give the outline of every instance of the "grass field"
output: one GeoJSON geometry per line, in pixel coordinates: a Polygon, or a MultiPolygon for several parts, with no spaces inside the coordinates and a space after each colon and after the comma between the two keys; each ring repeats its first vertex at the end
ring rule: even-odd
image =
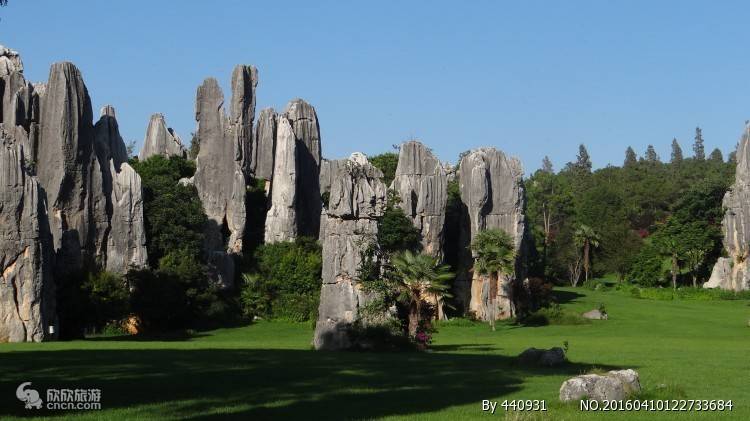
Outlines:
{"type": "Polygon", "coordinates": [[[246,327],[200,333],[188,338],[154,341],[131,338],[102,338],[68,342],[0,345],[0,419],[39,416],[85,419],[204,419],[216,418],[263,419],[472,419],[476,418],[573,420],[582,419],[750,419],[750,307],[748,301],[655,301],[632,298],[625,293],[563,288],[556,291],[565,308],[583,312],[604,303],[611,319],[584,325],[531,327],[503,325],[494,333],[485,325],[465,322],[443,324],[436,335],[432,353],[390,353],[318,352],[310,351],[311,325],[267,321],[246,327]],[[557,398],[560,385],[566,378],[592,369],[633,368],[639,372],[644,390],[654,392],[659,384],[667,384],[674,398],[682,392],[687,399],[732,399],[735,409],[721,413],[581,413],[576,405],[561,405],[557,398]],[[102,411],[79,412],[25,410],[15,396],[16,387],[27,380],[43,394],[46,388],[98,388],[102,390],[102,411]],[[570,365],[554,369],[529,368],[516,365],[514,357],[526,348],[559,346],[568,341],[570,365]],[[481,399],[546,399],[549,411],[535,414],[506,413],[501,409],[493,416],[480,412],[481,399]]]}

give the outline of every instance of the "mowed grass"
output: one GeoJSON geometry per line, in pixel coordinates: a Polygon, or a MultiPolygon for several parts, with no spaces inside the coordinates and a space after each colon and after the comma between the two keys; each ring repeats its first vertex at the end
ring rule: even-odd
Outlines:
{"type": "Polygon", "coordinates": [[[0,345],[0,419],[28,418],[32,415],[56,418],[97,419],[305,419],[312,420],[365,419],[466,419],[493,418],[519,420],[638,419],[750,419],[750,308],[748,301],[654,301],[631,298],[624,293],[562,288],[556,291],[565,308],[583,312],[604,304],[611,319],[584,325],[529,327],[501,324],[494,333],[486,325],[463,322],[444,323],[435,337],[433,352],[375,353],[339,352],[315,352],[310,349],[311,325],[267,321],[246,327],[200,333],[191,338],[155,341],[132,338],[107,338],[58,343],[0,345]],[[595,369],[634,368],[640,373],[643,389],[653,392],[661,383],[683,392],[687,399],[732,399],[734,411],[694,413],[636,412],[581,413],[577,406],[558,403],[559,386],[566,378],[595,369]],[[47,388],[101,388],[103,410],[83,412],[25,410],[15,396],[16,387],[27,380],[42,393],[47,388]],[[528,347],[559,347],[567,340],[570,365],[552,369],[517,366],[515,356],[528,347]],[[506,413],[501,407],[494,416],[481,412],[482,399],[500,401],[514,399],[546,399],[547,413],[506,413]]]}

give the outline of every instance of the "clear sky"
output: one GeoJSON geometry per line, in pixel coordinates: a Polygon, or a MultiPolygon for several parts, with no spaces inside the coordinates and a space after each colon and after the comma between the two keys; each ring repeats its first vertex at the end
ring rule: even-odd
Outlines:
{"type": "Polygon", "coordinates": [[[663,160],[668,160],[670,140],[676,136],[688,156],[696,124],[703,128],[707,152],[718,146],[725,154],[734,149],[746,119],[750,118],[750,3],[739,1],[393,1],[177,1],[11,0],[0,12],[0,43],[21,52],[28,80],[45,82],[51,62],[72,60],[82,71],[96,111],[108,102],[116,107],[123,137],[141,144],[150,114],[160,111],[187,143],[194,128],[195,89],[205,77],[214,76],[222,83],[226,97],[234,64],[253,64],[259,68],[258,109],[271,106],[281,110],[290,99],[300,96],[316,106],[321,126],[324,156],[337,159],[357,150],[370,154],[391,150],[391,145],[413,137],[424,140],[443,160],[454,161],[460,152],[477,146],[494,146],[522,159],[527,174],[538,168],[544,155],[549,155],[557,168],[575,158],[578,143],[586,143],[596,167],[622,163],[625,147],[632,145],[640,155],[652,143],[663,160]]]}

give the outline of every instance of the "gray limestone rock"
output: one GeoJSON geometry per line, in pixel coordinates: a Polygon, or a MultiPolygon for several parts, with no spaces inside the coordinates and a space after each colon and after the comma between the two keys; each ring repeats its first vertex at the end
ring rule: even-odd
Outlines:
{"type": "Polygon", "coordinates": [[[597,309],[594,309],[589,311],[582,314],[582,317],[592,320],[607,320],[608,318],[608,314],[597,309]]]}
{"type": "Polygon", "coordinates": [[[290,123],[297,142],[297,184],[298,194],[297,207],[298,235],[317,237],[319,233],[320,215],[322,206],[319,183],[319,177],[321,157],[321,144],[319,124],[315,110],[310,104],[301,99],[294,99],[287,105],[285,114],[290,123]]]}
{"type": "Polygon", "coordinates": [[[252,146],[253,124],[255,116],[256,102],[256,97],[255,93],[258,82],[258,71],[254,66],[242,65],[238,65],[233,69],[231,84],[232,93],[231,104],[231,124],[238,143],[237,149],[240,155],[236,158],[242,163],[242,169],[248,180],[252,173],[252,146]]]}
{"type": "Polygon", "coordinates": [[[165,157],[174,156],[187,157],[187,152],[182,143],[181,139],[171,128],[167,127],[164,115],[157,112],[151,116],[139,157],[141,161],[145,160],[154,155],[160,155],[165,157]]]}
{"type": "MultiPolygon", "coordinates": [[[[216,80],[210,77],[197,89],[196,118],[198,124],[197,135],[201,146],[197,158],[194,182],[209,222],[206,232],[205,250],[210,261],[220,265],[211,270],[213,281],[225,288],[232,287],[234,270],[231,258],[226,258],[222,255],[237,255],[242,253],[246,220],[245,201],[245,175],[243,169],[243,143],[238,134],[241,128],[231,122],[241,118],[237,116],[230,117],[225,114],[223,94],[216,80]]],[[[242,103],[233,99],[233,104],[242,103]]]]}
{"type": "Polygon", "coordinates": [[[276,112],[271,108],[260,110],[257,123],[254,128],[252,154],[251,172],[255,178],[261,178],[267,180],[272,180],[275,162],[275,153],[277,134],[277,123],[278,117],[276,112]]]}
{"type": "Polygon", "coordinates": [[[52,271],[53,261],[52,239],[49,230],[44,194],[35,177],[31,176],[27,167],[29,162],[24,150],[24,139],[19,139],[16,135],[23,135],[24,131],[16,131],[15,135],[6,132],[4,126],[0,126],[0,201],[0,342],[38,341],[54,338],[55,334],[50,332],[50,326],[56,326],[55,305],[55,288],[52,271]]]}
{"type": "Polygon", "coordinates": [[[469,227],[462,227],[460,249],[464,251],[460,257],[460,265],[457,276],[457,295],[467,309],[483,320],[489,320],[493,315],[500,320],[515,316],[515,303],[513,295],[516,283],[523,278],[525,228],[525,198],[522,180],[523,170],[520,162],[493,148],[481,148],[473,150],[462,158],[460,163],[459,180],[461,199],[468,214],[469,227]],[[476,271],[469,271],[473,265],[473,257],[468,250],[471,243],[478,232],[487,229],[500,229],[509,234],[514,242],[517,257],[515,273],[510,276],[500,276],[495,302],[498,307],[495,312],[487,306],[493,301],[489,299],[489,291],[494,291],[487,276],[482,276],[476,271]]]}
{"type": "Polygon", "coordinates": [[[91,104],[87,90],[78,69],[72,63],[57,63],[52,65],[46,91],[42,98],[40,110],[40,127],[39,142],[35,158],[37,179],[46,192],[50,224],[57,256],[56,263],[61,272],[82,267],[82,265],[93,266],[96,257],[103,257],[108,220],[104,182],[101,167],[94,151],[94,133],[91,104]]]}
{"type": "Polygon", "coordinates": [[[628,398],[631,394],[639,392],[641,390],[638,373],[632,369],[624,370],[610,371],[604,375],[594,374],[580,375],[567,380],[562,384],[559,393],[559,397],[562,402],[576,401],[584,399],[588,399],[600,401],[609,400],[623,400],[628,398]]]}
{"type": "Polygon", "coordinates": [[[105,197],[108,219],[108,228],[105,232],[106,258],[102,263],[108,271],[124,274],[131,269],[142,268],[147,265],[146,237],[144,223],[141,178],[127,162],[127,153],[125,145],[120,134],[114,107],[106,106],[101,109],[101,117],[94,127],[95,135],[95,150],[102,172],[102,193],[105,197]]]}
{"type": "Polygon", "coordinates": [[[270,208],[266,216],[265,227],[265,242],[269,243],[294,240],[297,235],[297,216],[296,209],[299,192],[297,186],[297,165],[296,142],[291,125],[285,116],[281,116],[278,120],[278,124],[276,144],[276,153],[274,169],[274,179],[271,185],[270,200],[270,208]]]}
{"type": "Polygon", "coordinates": [[[0,77],[6,76],[11,74],[15,72],[23,73],[23,64],[19,53],[15,51],[0,45],[0,77]]]}
{"type": "Polygon", "coordinates": [[[729,257],[720,257],[714,267],[709,281],[703,284],[703,288],[719,288],[737,291],[750,289],[750,271],[748,267],[748,256],[750,256],[750,122],[745,128],[737,150],[737,165],[734,183],[724,197],[722,205],[726,210],[722,223],[722,227],[724,235],[723,242],[724,247],[729,257]]]}
{"type": "Polygon", "coordinates": [[[358,283],[357,274],[363,252],[377,234],[377,218],[383,214],[386,202],[386,187],[382,181],[382,173],[368,162],[363,154],[353,154],[349,159],[336,162],[333,166],[337,171],[332,177],[329,206],[325,211],[325,235],[322,241],[323,257],[321,298],[313,343],[316,349],[345,349],[352,345],[349,335],[349,328],[359,317],[359,310],[369,299],[358,283]]]}
{"type": "Polygon", "coordinates": [[[531,347],[525,350],[518,356],[518,360],[521,364],[551,367],[560,366],[566,362],[566,358],[564,350],[559,347],[555,347],[548,349],[539,349],[531,347]]]}
{"type": "Polygon", "coordinates": [[[414,141],[409,141],[402,144],[400,148],[398,164],[391,188],[397,192],[401,200],[400,206],[420,231],[422,238],[423,251],[440,259],[443,257],[443,243],[446,207],[447,201],[447,175],[444,167],[428,148],[420,142],[414,141]]]}

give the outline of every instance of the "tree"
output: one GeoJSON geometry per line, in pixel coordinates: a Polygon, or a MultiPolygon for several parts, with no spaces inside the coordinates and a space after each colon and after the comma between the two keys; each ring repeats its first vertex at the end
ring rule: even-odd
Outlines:
{"type": "Polygon", "coordinates": [[[709,156],[709,160],[713,162],[724,162],[723,159],[723,155],[719,148],[718,150],[718,148],[713,149],[713,150],[709,156]]]}
{"type": "Polygon", "coordinates": [[[599,235],[588,225],[581,224],[575,232],[574,236],[576,243],[583,253],[582,259],[583,267],[585,274],[585,280],[588,281],[590,269],[591,249],[594,248],[598,248],[600,240],[599,235]]]}
{"type": "Polygon", "coordinates": [[[383,177],[383,181],[388,188],[395,177],[395,173],[398,165],[399,154],[394,152],[386,152],[369,158],[369,162],[374,166],[382,171],[384,175],[383,177]]]}
{"type": "Polygon", "coordinates": [[[677,278],[679,271],[680,248],[680,244],[676,238],[672,237],[667,237],[660,241],[660,249],[663,255],[664,255],[670,259],[670,268],[673,290],[676,290],[677,278]]]}
{"type": "Polygon", "coordinates": [[[692,276],[692,283],[693,287],[697,287],[697,280],[698,274],[700,270],[703,265],[706,254],[706,251],[703,249],[694,248],[688,250],[685,255],[686,260],[686,264],[692,276]]]}
{"type": "Polygon", "coordinates": [[[729,153],[727,162],[729,163],[736,164],[736,151],[733,151],[729,153]]]}
{"type": "Polygon", "coordinates": [[[478,232],[470,246],[475,256],[475,261],[474,270],[480,274],[489,276],[488,300],[487,311],[493,332],[495,329],[495,323],[497,306],[496,301],[499,289],[499,277],[511,275],[515,269],[515,253],[513,239],[505,232],[498,229],[491,229],[478,232]]]}
{"type": "Polygon", "coordinates": [[[542,171],[549,174],[553,174],[554,172],[552,163],[548,156],[543,157],[542,167],[542,171]]]}
{"type": "Polygon", "coordinates": [[[681,148],[676,138],[673,138],[671,146],[672,150],[671,154],[671,158],[670,162],[673,164],[678,164],[682,162],[683,160],[683,153],[681,148]]]}
{"type": "Polygon", "coordinates": [[[645,154],[645,158],[646,162],[653,163],[661,162],[660,161],[660,159],[653,145],[648,145],[645,154]]]}
{"type": "Polygon", "coordinates": [[[188,153],[189,157],[191,160],[195,160],[197,157],[200,150],[200,139],[194,131],[192,134],[191,132],[191,141],[188,153]]]}
{"type": "Polygon", "coordinates": [[[699,161],[705,160],[705,153],[704,140],[702,134],[702,130],[700,127],[696,127],[695,132],[694,143],[693,148],[694,154],[694,158],[699,161]]]}
{"type": "Polygon", "coordinates": [[[625,155],[624,166],[627,167],[634,165],[637,163],[637,157],[635,152],[632,147],[628,146],[626,150],[625,155]]]}
{"type": "Polygon", "coordinates": [[[588,152],[584,144],[579,144],[579,151],[575,165],[574,164],[575,168],[581,171],[586,173],[590,173],[592,168],[592,163],[588,152]]]}
{"type": "Polygon", "coordinates": [[[439,264],[435,258],[426,254],[416,254],[408,250],[396,254],[391,258],[391,263],[394,269],[395,283],[400,293],[408,302],[408,333],[411,338],[415,337],[423,320],[422,315],[423,307],[431,296],[435,299],[438,306],[444,298],[449,297],[450,281],[454,278],[454,274],[450,272],[449,266],[439,264]]]}

